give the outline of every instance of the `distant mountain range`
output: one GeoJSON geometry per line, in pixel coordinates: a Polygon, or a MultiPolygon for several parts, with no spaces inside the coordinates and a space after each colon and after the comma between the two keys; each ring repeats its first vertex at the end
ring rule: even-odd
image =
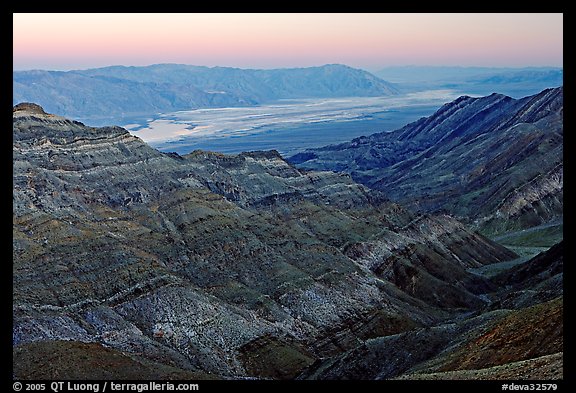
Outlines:
{"type": "Polygon", "coordinates": [[[397,87],[365,71],[338,64],[325,65],[318,67],[262,70],[168,64],[160,64],[142,67],[129,67],[119,66],[63,72],[38,70],[13,72],[13,103],[34,102],[44,106],[48,111],[90,122],[95,125],[114,118],[136,116],[150,116],[156,113],[212,107],[249,106],[281,99],[341,97],[348,96],[382,96],[398,94],[397,87]]]}
{"type": "Polygon", "coordinates": [[[394,84],[403,92],[419,91],[426,89],[455,89],[467,94],[489,95],[494,92],[511,96],[515,98],[519,98],[539,92],[547,88],[553,88],[563,85],[563,69],[555,67],[533,67],[517,68],[495,67],[415,66],[390,66],[374,72],[374,74],[394,84]]]}
{"type": "Polygon", "coordinates": [[[428,66],[401,66],[384,68],[373,74],[366,71],[339,64],[332,64],[315,67],[262,70],[224,67],[210,67],[175,64],[158,64],[147,66],[116,66],[64,72],[39,70],[13,72],[13,105],[22,102],[37,102],[49,111],[78,119],[92,125],[116,124],[134,118],[151,117],[155,114],[200,108],[250,106],[273,102],[282,99],[354,97],[385,96],[434,89],[452,89],[466,94],[485,95],[495,92],[515,97],[530,95],[547,88],[561,86],[563,82],[563,70],[559,68],[432,67],[428,66]]]}
{"type": "Polygon", "coordinates": [[[563,88],[559,87],[517,100],[500,94],[477,98],[463,96],[443,106],[435,113],[392,132],[379,133],[355,139],[348,143],[307,150],[288,159],[299,167],[317,170],[330,170],[349,173],[356,181],[383,192],[389,197],[415,210],[430,212],[446,212],[466,220],[486,233],[497,233],[539,225],[562,216],[563,196],[563,88]]]}

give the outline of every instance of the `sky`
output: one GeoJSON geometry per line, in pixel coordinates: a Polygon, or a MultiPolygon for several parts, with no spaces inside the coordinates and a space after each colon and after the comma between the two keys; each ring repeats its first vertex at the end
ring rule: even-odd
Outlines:
{"type": "Polygon", "coordinates": [[[170,63],[247,68],[271,68],[304,67],[338,63],[374,71],[387,66],[402,65],[493,66],[504,67],[551,66],[561,67],[563,63],[563,13],[448,14],[322,13],[215,13],[172,14],[166,13],[124,13],[114,14],[92,13],[79,14],[69,13],[13,14],[13,70],[39,69],[58,70],[82,69],[113,65],[142,65],[170,63]]]}

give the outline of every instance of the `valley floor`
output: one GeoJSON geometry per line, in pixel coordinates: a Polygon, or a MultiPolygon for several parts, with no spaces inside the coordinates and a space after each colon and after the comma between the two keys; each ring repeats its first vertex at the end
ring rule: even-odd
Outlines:
{"type": "Polygon", "coordinates": [[[457,91],[445,89],[424,91],[388,97],[358,97],[322,99],[283,100],[272,104],[246,107],[214,108],[152,115],[147,117],[128,119],[119,119],[130,132],[161,151],[172,151],[183,154],[199,149],[232,154],[257,150],[276,150],[286,156],[292,155],[311,147],[315,147],[347,141],[358,136],[396,129],[423,116],[431,115],[441,104],[457,97],[457,91]]]}

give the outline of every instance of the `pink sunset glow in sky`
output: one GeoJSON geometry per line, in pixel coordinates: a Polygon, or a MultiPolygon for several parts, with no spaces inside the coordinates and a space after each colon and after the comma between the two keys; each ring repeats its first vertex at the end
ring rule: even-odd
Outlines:
{"type": "Polygon", "coordinates": [[[368,14],[356,13],[300,14],[294,13],[216,14],[203,13],[195,14],[88,14],[42,14],[22,13],[13,15],[13,70],[36,69],[69,70],[115,65],[146,65],[158,63],[176,63],[211,66],[227,66],[245,68],[267,68],[302,67],[336,63],[373,70],[390,65],[410,65],[506,66],[511,67],[534,66],[563,66],[563,14],[368,14]]]}

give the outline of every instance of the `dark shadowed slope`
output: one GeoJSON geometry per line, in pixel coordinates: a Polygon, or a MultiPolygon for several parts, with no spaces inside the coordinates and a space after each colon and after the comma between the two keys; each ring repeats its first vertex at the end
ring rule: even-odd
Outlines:
{"type": "Polygon", "coordinates": [[[357,181],[385,193],[389,197],[412,209],[430,212],[444,211],[464,219],[486,233],[496,233],[535,226],[561,217],[563,202],[563,88],[544,90],[539,94],[518,100],[496,94],[480,98],[462,97],[441,107],[434,115],[419,120],[395,131],[357,138],[348,143],[309,150],[288,159],[299,167],[347,172],[357,181]]]}
{"type": "Polygon", "coordinates": [[[482,314],[477,313],[465,319],[458,319],[431,327],[418,328],[394,335],[367,340],[354,348],[316,363],[298,377],[304,379],[526,379],[563,379],[563,245],[559,244],[521,265],[511,268],[492,279],[497,285],[497,291],[489,296],[495,300],[482,314]]]}
{"type": "Polygon", "coordinates": [[[395,335],[370,339],[353,349],[334,357],[325,359],[311,367],[298,378],[305,379],[390,379],[394,378],[415,379],[442,379],[442,373],[460,371],[460,379],[476,379],[474,374],[481,370],[492,369],[484,374],[484,379],[501,379],[502,370],[497,366],[516,367],[516,372],[507,375],[511,379],[562,379],[563,326],[563,299],[562,297],[521,310],[497,310],[477,317],[431,327],[415,329],[395,335]],[[560,359],[554,359],[554,367],[549,368],[547,373],[529,372],[515,364],[521,361],[534,361],[548,355],[560,355],[560,359]]]}
{"type": "Polygon", "coordinates": [[[24,380],[59,380],[63,379],[80,380],[114,380],[119,379],[142,380],[210,380],[219,378],[211,374],[186,370],[143,359],[142,357],[135,356],[92,342],[84,342],[56,340],[52,341],[38,341],[18,346],[13,353],[14,374],[24,380]]]}
{"type": "Polygon", "coordinates": [[[506,286],[505,296],[501,296],[501,300],[490,306],[493,308],[516,308],[525,307],[555,298],[563,294],[563,259],[564,253],[563,240],[546,251],[539,254],[527,262],[499,274],[492,279],[499,287],[506,286]]]}

